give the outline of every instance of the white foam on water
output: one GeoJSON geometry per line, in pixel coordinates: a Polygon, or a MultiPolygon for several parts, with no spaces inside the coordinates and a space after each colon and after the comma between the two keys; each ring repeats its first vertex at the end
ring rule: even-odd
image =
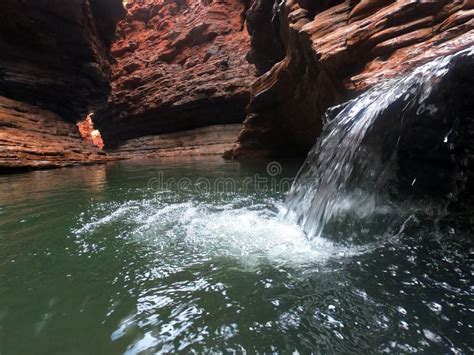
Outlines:
{"type": "Polygon", "coordinates": [[[99,206],[94,209],[107,214],[102,216],[94,216],[73,233],[83,241],[109,226],[125,225],[131,227],[116,233],[128,242],[141,243],[161,249],[175,247],[177,243],[192,253],[196,252],[200,255],[212,257],[228,257],[250,266],[265,262],[281,265],[299,266],[323,262],[330,258],[355,255],[361,251],[356,248],[352,248],[339,246],[323,238],[315,238],[310,241],[298,225],[283,221],[277,216],[284,206],[281,202],[271,199],[266,200],[263,204],[261,200],[257,201],[251,197],[236,197],[229,201],[205,202],[197,200],[191,200],[184,202],[172,201],[156,196],[154,198],[127,202],[120,205],[99,206]]]}
{"type": "Polygon", "coordinates": [[[133,215],[133,212],[138,210],[140,206],[134,205],[133,200],[123,204],[116,208],[112,211],[104,216],[99,218],[93,218],[93,220],[85,224],[73,232],[78,235],[83,234],[89,232],[93,232],[102,226],[104,226],[119,220],[127,217],[133,215]]]}

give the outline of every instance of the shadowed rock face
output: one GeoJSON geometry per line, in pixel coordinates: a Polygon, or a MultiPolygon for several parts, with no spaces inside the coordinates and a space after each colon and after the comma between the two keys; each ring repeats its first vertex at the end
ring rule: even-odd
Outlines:
{"type": "Polygon", "coordinates": [[[256,66],[261,75],[272,68],[271,67],[280,61],[285,57],[285,49],[280,34],[280,28],[279,17],[275,15],[278,8],[279,1],[275,0],[254,0],[251,5],[246,14],[246,18],[248,31],[251,36],[251,49],[247,56],[247,60],[256,66]]]}
{"type": "Polygon", "coordinates": [[[181,0],[177,1],[163,0],[130,0],[127,4],[128,16],[118,25],[117,38],[113,45],[112,54],[117,62],[113,65],[112,93],[108,106],[96,114],[94,120],[96,127],[100,129],[106,148],[114,148],[127,140],[144,136],[169,133],[217,124],[242,123],[246,115],[245,107],[248,103],[250,87],[256,78],[256,72],[253,66],[245,60],[250,47],[250,38],[244,24],[246,7],[245,2],[240,0],[181,0]]]}
{"type": "Polygon", "coordinates": [[[427,93],[423,104],[410,106],[405,99],[414,93],[407,92],[386,109],[379,112],[375,125],[371,129],[367,143],[371,151],[379,150],[384,160],[388,163],[395,148],[396,154],[396,181],[397,187],[393,197],[404,199],[409,196],[428,201],[437,200],[448,206],[447,220],[454,217],[456,221],[474,226],[472,215],[474,188],[474,93],[472,89],[474,85],[474,47],[473,50],[464,51],[451,60],[446,72],[440,77],[432,81],[431,90],[427,93]]]}
{"type": "Polygon", "coordinates": [[[0,170],[40,168],[49,168],[106,161],[107,157],[96,148],[80,138],[75,122],[84,117],[87,113],[104,105],[110,90],[109,48],[117,21],[124,11],[121,0],[37,0],[33,1],[3,0],[2,5],[2,17],[0,27],[0,170]]]}
{"type": "MultiPolygon", "coordinates": [[[[287,40],[287,30],[284,28],[286,21],[281,22],[279,14],[285,5],[285,1],[277,0],[250,0],[251,5],[246,14],[247,27],[250,34],[252,47],[247,57],[248,61],[256,65],[261,75],[269,70],[277,63],[285,58],[286,50],[285,44],[287,40]]],[[[310,0],[299,0],[298,3],[306,10],[309,17],[341,2],[341,0],[320,0],[316,1],[310,0]]]]}
{"type": "MultiPolygon", "coordinates": [[[[443,70],[438,69],[438,73],[425,82],[425,88],[421,96],[416,86],[399,92],[398,96],[390,95],[396,99],[385,108],[376,111],[376,117],[364,140],[366,151],[377,152],[383,164],[392,166],[394,175],[392,179],[396,186],[392,193],[393,197],[404,199],[408,196],[429,200],[437,200],[457,208],[471,198],[474,191],[474,154],[474,92],[472,88],[474,84],[474,48],[458,53],[443,64],[443,70]]],[[[369,109],[362,114],[370,115],[369,109]]],[[[361,159],[366,159],[364,154],[361,159]]]]}
{"type": "Polygon", "coordinates": [[[231,148],[236,140],[241,128],[241,124],[226,124],[222,125],[214,125],[183,131],[157,135],[146,136],[129,140],[122,144],[116,149],[109,151],[109,156],[120,159],[147,158],[168,158],[198,156],[221,156],[223,152],[231,148]]]}
{"type": "Polygon", "coordinates": [[[416,174],[424,178],[423,182],[430,195],[435,195],[440,193],[443,181],[451,181],[455,188],[450,191],[452,203],[448,207],[448,218],[455,217],[469,225],[472,230],[474,226],[474,218],[472,212],[474,208],[474,89],[474,51],[469,55],[461,56],[453,63],[451,68],[444,78],[438,90],[433,93],[430,101],[439,109],[435,114],[436,121],[452,126],[447,136],[443,137],[444,154],[435,154],[443,151],[439,144],[426,144],[425,142],[433,142],[440,133],[435,131],[435,125],[433,125],[433,117],[425,117],[417,127],[409,128],[411,132],[411,141],[406,144],[405,154],[401,156],[401,169],[399,174],[406,186],[412,176],[416,174]],[[420,153],[409,146],[421,146],[424,145],[424,149],[420,153]]]}
{"type": "Polygon", "coordinates": [[[123,8],[120,0],[39,0],[31,1],[3,0],[2,5],[2,20],[0,24],[0,96],[4,96],[34,105],[57,113],[64,119],[72,121],[83,117],[90,111],[101,107],[105,102],[109,93],[109,69],[108,51],[117,20],[121,16],[123,8]]]}
{"type": "MultiPolygon", "coordinates": [[[[436,57],[452,53],[474,45],[474,3],[468,0],[454,1],[440,0],[427,2],[376,0],[352,1],[324,1],[319,3],[308,1],[288,0],[272,4],[273,25],[278,22],[278,35],[285,48],[286,56],[253,84],[249,113],[235,148],[226,153],[227,157],[239,158],[251,155],[301,155],[308,151],[321,131],[322,125],[321,117],[327,108],[347,100],[375,84],[408,71],[436,57]]],[[[278,56],[263,51],[262,57],[269,62],[278,60],[278,56]]],[[[252,56],[256,59],[259,48],[254,46],[252,56]]],[[[257,11],[258,7],[251,7],[249,11],[257,11]]],[[[267,8],[273,1],[267,0],[267,8]]],[[[256,12],[254,16],[264,16],[256,12]]]]}

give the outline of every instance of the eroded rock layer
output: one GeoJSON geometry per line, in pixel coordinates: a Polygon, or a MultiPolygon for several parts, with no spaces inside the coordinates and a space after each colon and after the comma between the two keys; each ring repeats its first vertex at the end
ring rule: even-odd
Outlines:
{"type": "Polygon", "coordinates": [[[250,87],[256,78],[255,67],[246,61],[246,55],[250,49],[250,39],[244,24],[245,2],[240,0],[181,0],[177,1],[161,0],[129,0],[126,5],[128,12],[127,18],[119,23],[117,38],[111,51],[117,63],[113,67],[112,95],[107,108],[97,113],[94,122],[101,132],[107,149],[112,148],[127,140],[143,136],[162,134],[192,129],[217,124],[242,123],[246,114],[245,108],[248,103],[250,87]]]}
{"type": "Polygon", "coordinates": [[[83,140],[80,135],[75,124],[65,121],[55,113],[31,105],[5,98],[0,96],[0,172],[19,170],[54,168],[83,164],[102,163],[111,159],[92,144],[83,140]]]}
{"type": "Polygon", "coordinates": [[[80,138],[75,122],[83,118],[91,111],[104,106],[110,91],[110,74],[109,49],[115,30],[116,23],[124,11],[121,0],[40,0],[32,1],[4,0],[2,4],[0,27],[0,169],[45,168],[59,167],[78,164],[85,164],[107,160],[102,153],[80,138]]]}
{"type": "MultiPolygon", "coordinates": [[[[354,97],[360,92],[384,80],[401,74],[437,57],[452,53],[474,45],[474,2],[470,0],[449,0],[423,1],[399,0],[323,1],[316,6],[314,2],[299,0],[288,0],[281,2],[270,0],[255,0],[250,12],[258,8],[255,4],[272,4],[273,18],[271,25],[276,26],[274,17],[278,18],[278,33],[287,55],[256,81],[252,88],[252,96],[248,115],[237,146],[225,155],[236,158],[251,155],[291,155],[305,153],[314,143],[321,130],[323,114],[327,108],[354,97]]],[[[262,64],[279,58],[274,52],[268,54],[268,50],[259,58],[252,54],[262,64]]],[[[267,21],[265,12],[256,12],[254,22],[267,21]]],[[[258,52],[259,48],[254,46],[253,51],[258,52]]]]}
{"type": "Polygon", "coordinates": [[[112,157],[120,159],[147,158],[171,158],[180,157],[199,156],[220,155],[227,150],[231,149],[237,138],[241,128],[241,124],[226,124],[224,125],[213,125],[190,130],[151,136],[146,136],[129,140],[109,153],[112,157]]]}

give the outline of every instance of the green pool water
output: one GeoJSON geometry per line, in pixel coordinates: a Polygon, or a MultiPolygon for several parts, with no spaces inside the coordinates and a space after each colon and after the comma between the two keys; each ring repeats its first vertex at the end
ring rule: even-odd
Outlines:
{"type": "Polygon", "coordinates": [[[115,164],[0,176],[0,354],[123,354],[180,353],[356,353],[409,353],[413,352],[467,354],[474,352],[472,266],[469,260],[471,244],[469,233],[427,221],[410,220],[397,234],[376,236],[364,243],[344,243],[323,238],[308,241],[300,228],[281,219],[286,191],[301,162],[272,163],[260,162],[241,164],[218,159],[182,160],[123,162],[115,164]]]}

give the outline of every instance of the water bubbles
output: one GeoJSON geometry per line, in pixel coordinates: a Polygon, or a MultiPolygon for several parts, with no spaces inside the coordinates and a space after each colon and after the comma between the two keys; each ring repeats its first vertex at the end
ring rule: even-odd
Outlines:
{"type": "Polygon", "coordinates": [[[432,311],[436,313],[441,313],[441,312],[443,308],[439,303],[434,302],[430,302],[426,304],[428,308],[432,311]]]}
{"type": "MultiPolygon", "coordinates": [[[[94,202],[72,232],[74,238],[68,238],[69,255],[93,255],[92,260],[83,260],[79,268],[60,270],[59,275],[72,274],[74,282],[63,280],[78,293],[107,294],[100,302],[106,305],[98,312],[99,307],[85,307],[80,319],[97,321],[98,326],[107,331],[109,344],[104,349],[120,349],[120,353],[191,352],[215,353],[222,349],[264,352],[273,349],[298,349],[302,354],[313,351],[318,353],[371,352],[412,353],[448,352],[450,347],[466,352],[468,340],[462,334],[471,330],[466,317],[469,313],[469,283],[463,284],[459,279],[469,282],[471,270],[466,264],[468,250],[438,240],[433,251],[424,229],[416,227],[421,223],[407,223],[402,237],[380,244],[358,248],[322,238],[309,240],[298,225],[280,220],[277,215],[284,207],[280,199],[238,194],[208,198],[200,196],[180,196],[169,191],[165,194],[122,196],[120,201],[94,202]],[[79,273],[101,270],[89,289],[81,287],[79,273]]],[[[56,310],[64,303],[70,310],[71,298],[60,297],[56,310]]],[[[42,287],[32,282],[35,292],[42,287]]],[[[350,208],[350,204],[340,204],[339,208],[350,208]]]]}
{"type": "Polygon", "coordinates": [[[346,257],[360,253],[357,248],[340,247],[320,237],[310,242],[297,225],[281,221],[278,217],[278,211],[283,209],[282,203],[269,198],[264,204],[254,196],[243,197],[236,195],[229,200],[218,202],[211,202],[196,200],[180,201],[172,194],[165,197],[159,195],[141,200],[128,201],[122,204],[111,204],[107,206],[97,206],[95,215],[74,232],[83,253],[88,254],[101,251],[102,247],[93,237],[88,241],[87,237],[122,224],[124,228],[115,236],[131,243],[142,243],[151,247],[164,251],[177,245],[195,251],[195,256],[224,256],[239,260],[250,268],[262,262],[270,262],[276,265],[292,265],[297,267],[322,262],[333,257],[346,257]]]}
{"type": "Polygon", "coordinates": [[[408,314],[407,313],[406,309],[400,306],[396,308],[398,309],[397,310],[400,314],[404,315],[408,314]]]}
{"type": "Polygon", "coordinates": [[[400,321],[399,325],[401,329],[406,330],[410,329],[409,328],[409,327],[408,323],[404,321],[400,321]]]}
{"type": "Polygon", "coordinates": [[[440,343],[442,340],[442,338],[438,335],[431,331],[427,329],[423,329],[423,333],[425,338],[432,342],[436,343],[440,343]]]}

